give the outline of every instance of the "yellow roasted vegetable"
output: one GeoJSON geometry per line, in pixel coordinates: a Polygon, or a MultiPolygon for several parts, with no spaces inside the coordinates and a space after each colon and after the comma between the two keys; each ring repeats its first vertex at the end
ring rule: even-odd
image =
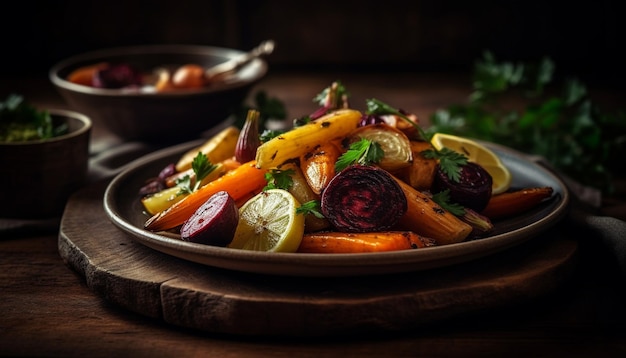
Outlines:
{"type": "Polygon", "coordinates": [[[274,138],[264,143],[257,149],[256,156],[257,168],[268,169],[277,168],[289,159],[298,158],[308,152],[321,143],[336,140],[341,140],[357,128],[362,116],[360,111],[352,109],[339,109],[302,126],[297,127],[274,138]]]}
{"type": "Polygon", "coordinates": [[[199,147],[191,149],[180,158],[176,165],[176,172],[182,172],[191,168],[191,164],[199,151],[205,154],[211,163],[217,163],[232,157],[235,155],[235,151],[240,131],[236,126],[229,126],[224,129],[212,137],[199,147]]]}

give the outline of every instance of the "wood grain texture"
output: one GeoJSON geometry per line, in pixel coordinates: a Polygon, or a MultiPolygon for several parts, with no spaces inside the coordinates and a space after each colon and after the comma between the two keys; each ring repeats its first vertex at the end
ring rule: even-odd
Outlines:
{"type": "Polygon", "coordinates": [[[428,271],[380,276],[340,278],[305,278],[262,275],[230,271],[187,262],[153,250],[138,243],[107,221],[102,205],[102,196],[107,182],[101,182],[79,191],[68,203],[61,225],[58,244],[60,254],[66,264],[85,278],[87,286],[96,294],[125,309],[178,326],[209,332],[248,335],[310,336],[362,332],[407,330],[461,315],[512,306],[543,296],[555,290],[568,279],[576,260],[577,242],[562,238],[556,230],[507,252],[466,264],[428,271]]]}

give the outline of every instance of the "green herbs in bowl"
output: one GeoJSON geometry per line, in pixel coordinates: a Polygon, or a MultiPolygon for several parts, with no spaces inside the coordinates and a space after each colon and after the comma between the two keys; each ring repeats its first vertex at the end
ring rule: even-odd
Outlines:
{"type": "Polygon", "coordinates": [[[0,202],[9,204],[0,206],[0,218],[34,219],[60,217],[70,195],[86,183],[88,169],[90,134],[92,126],[91,119],[82,113],[60,109],[37,109],[19,95],[10,95],[5,102],[0,103],[0,163],[9,170],[0,177],[0,202]]]}
{"type": "Polygon", "coordinates": [[[54,125],[51,114],[47,111],[38,109],[24,100],[23,96],[12,94],[3,102],[0,102],[0,142],[17,142],[41,140],[45,140],[62,135],[67,134],[69,130],[67,124],[54,125]]]}

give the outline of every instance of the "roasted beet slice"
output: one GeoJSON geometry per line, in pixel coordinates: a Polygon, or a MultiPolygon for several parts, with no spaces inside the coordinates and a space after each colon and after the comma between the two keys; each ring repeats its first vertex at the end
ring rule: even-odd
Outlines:
{"type": "Polygon", "coordinates": [[[433,181],[432,192],[437,193],[449,189],[449,196],[452,201],[480,213],[486,206],[492,194],[492,176],[481,166],[473,162],[469,162],[463,166],[460,175],[460,182],[454,182],[438,167],[433,181]]]}
{"type": "Polygon", "coordinates": [[[407,209],[407,202],[404,193],[393,177],[386,171],[375,166],[353,165],[335,175],[323,192],[321,198],[321,208],[324,215],[337,230],[347,232],[362,232],[381,231],[391,228],[405,213],[407,209]]]}
{"type": "Polygon", "coordinates": [[[186,241],[216,246],[226,247],[232,240],[239,220],[239,214],[238,209],[234,200],[226,191],[220,191],[210,197],[181,227],[181,238],[186,241]]]}

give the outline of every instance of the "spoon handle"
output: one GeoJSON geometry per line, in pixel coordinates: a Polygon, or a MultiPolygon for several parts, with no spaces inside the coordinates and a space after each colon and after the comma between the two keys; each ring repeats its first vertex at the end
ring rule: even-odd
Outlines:
{"type": "Polygon", "coordinates": [[[258,46],[236,58],[232,59],[209,68],[205,72],[205,77],[209,80],[217,76],[222,76],[236,71],[256,58],[270,54],[274,51],[275,43],[273,40],[267,40],[260,43],[258,46]]]}

